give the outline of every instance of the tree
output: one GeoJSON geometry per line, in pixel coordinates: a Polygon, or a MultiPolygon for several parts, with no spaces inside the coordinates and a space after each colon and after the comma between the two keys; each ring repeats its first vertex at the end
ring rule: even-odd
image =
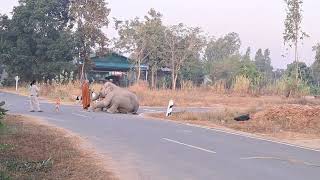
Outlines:
{"type": "Polygon", "coordinates": [[[262,75],[261,74],[257,69],[254,63],[249,61],[243,61],[239,69],[238,75],[241,75],[249,79],[250,81],[250,85],[254,88],[258,88],[262,79],[262,75]]]}
{"type": "Polygon", "coordinates": [[[243,61],[251,61],[251,49],[252,48],[248,47],[244,56],[243,57],[243,61]]]}
{"type": "Polygon", "coordinates": [[[108,40],[106,36],[102,31],[102,28],[107,27],[109,23],[108,17],[111,9],[107,8],[107,3],[103,0],[71,0],[70,10],[72,19],[72,22],[75,26],[75,34],[77,45],[76,44],[78,54],[80,59],[83,63],[82,64],[80,79],[84,79],[85,73],[85,69],[86,65],[90,63],[90,55],[94,48],[98,47],[102,51],[104,51],[106,45],[108,40]]]}
{"type": "Polygon", "coordinates": [[[211,69],[206,71],[208,72],[212,72],[209,74],[213,82],[221,81],[222,80],[226,82],[227,83],[227,87],[231,87],[231,84],[234,77],[239,73],[241,65],[241,56],[239,55],[233,55],[233,56],[226,58],[222,61],[215,62],[210,66],[205,65],[206,68],[210,68],[211,69]]]}
{"type": "Polygon", "coordinates": [[[204,65],[202,61],[201,60],[200,56],[198,57],[196,57],[188,59],[184,64],[181,70],[180,77],[180,82],[183,81],[188,80],[186,81],[191,81],[196,85],[200,85],[203,81],[204,75],[204,65]]]}
{"type": "Polygon", "coordinates": [[[296,76],[296,72],[295,70],[298,65],[298,80],[299,78],[302,82],[306,82],[308,84],[312,83],[313,80],[312,75],[311,68],[306,65],[306,63],[302,62],[298,62],[298,64],[297,66],[295,62],[294,63],[288,64],[287,67],[286,73],[287,77],[294,77],[296,76]]]}
{"type": "Polygon", "coordinates": [[[255,59],[255,63],[257,67],[258,70],[261,71],[263,70],[265,65],[264,56],[262,50],[263,49],[258,49],[257,53],[256,51],[255,59]]]}
{"type": "Polygon", "coordinates": [[[232,32],[222,37],[217,40],[211,39],[207,45],[207,47],[205,51],[205,57],[206,61],[221,61],[226,58],[230,57],[230,56],[238,54],[241,45],[241,41],[239,35],[236,33],[232,32]]]}
{"type": "Polygon", "coordinates": [[[166,31],[165,37],[167,48],[167,52],[169,55],[170,59],[168,63],[171,67],[172,89],[175,90],[176,88],[177,79],[179,76],[182,67],[188,59],[198,56],[205,43],[205,39],[201,34],[201,28],[195,28],[187,27],[182,24],[178,24],[180,25],[176,25],[169,27],[166,31]]]}
{"type": "Polygon", "coordinates": [[[313,64],[311,66],[313,76],[314,82],[315,80],[315,85],[319,87],[320,85],[320,44],[317,44],[317,45],[313,47],[313,52],[314,50],[316,54],[315,55],[315,60],[313,64]]]}
{"type": "Polygon", "coordinates": [[[294,60],[296,67],[295,79],[298,80],[298,71],[299,66],[298,59],[298,45],[299,41],[304,39],[305,37],[309,37],[308,34],[303,31],[301,26],[302,20],[302,8],[303,0],[285,0],[286,5],[287,7],[286,11],[287,15],[285,20],[284,22],[285,26],[284,39],[284,43],[289,45],[290,49],[293,45],[294,47],[294,52],[295,56],[294,60]]]}
{"type": "Polygon", "coordinates": [[[236,33],[232,32],[222,37],[217,40],[211,39],[208,43],[206,48],[205,51],[204,57],[207,74],[210,74],[211,78],[214,83],[216,79],[217,80],[221,78],[215,76],[219,74],[220,74],[220,69],[218,69],[214,66],[220,66],[225,63],[219,63],[226,60],[235,59],[240,60],[235,57],[239,57],[239,50],[241,45],[241,41],[239,35],[236,33]],[[213,72],[217,70],[218,72],[213,72]]]}
{"type": "Polygon", "coordinates": [[[269,81],[270,81],[273,75],[273,71],[272,73],[273,67],[271,65],[270,50],[265,48],[264,53],[262,53],[262,49],[259,49],[256,54],[255,57],[255,64],[258,71],[262,74],[264,81],[265,82],[261,82],[265,84],[269,81]]]}
{"type": "Polygon", "coordinates": [[[40,80],[46,80],[54,78],[57,75],[63,70],[71,70],[71,62],[73,59],[73,43],[71,33],[68,28],[69,18],[69,1],[65,0],[19,0],[19,6],[15,7],[12,19],[2,18],[1,21],[6,24],[6,35],[2,37],[1,46],[5,47],[1,53],[1,61],[5,64],[6,68],[11,75],[19,75],[22,80],[29,80],[33,79],[40,80]]]}
{"type": "Polygon", "coordinates": [[[141,63],[145,63],[150,66],[151,76],[151,87],[154,88],[155,86],[155,76],[158,69],[164,63],[165,55],[165,42],[164,40],[166,27],[162,23],[162,14],[153,9],[151,9],[142,21],[138,18],[131,20],[122,21],[116,20],[116,29],[118,30],[119,38],[116,43],[116,46],[118,50],[133,54],[133,58],[138,68],[137,79],[138,81],[140,78],[140,67],[141,63]]]}

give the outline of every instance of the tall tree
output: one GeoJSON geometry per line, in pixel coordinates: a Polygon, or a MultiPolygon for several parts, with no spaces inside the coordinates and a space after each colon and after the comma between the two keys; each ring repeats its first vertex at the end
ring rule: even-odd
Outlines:
{"type": "Polygon", "coordinates": [[[285,26],[284,39],[284,43],[289,45],[290,49],[293,45],[294,47],[294,52],[295,56],[294,61],[296,65],[295,78],[297,82],[299,76],[298,71],[299,66],[298,59],[298,44],[300,40],[302,41],[305,37],[309,37],[308,34],[303,31],[301,26],[303,17],[302,16],[302,8],[303,0],[284,0],[286,4],[287,9],[286,10],[287,15],[285,20],[284,22],[285,26]]]}
{"type": "Polygon", "coordinates": [[[239,53],[239,50],[241,45],[241,41],[239,35],[236,33],[232,32],[216,40],[212,39],[209,42],[205,51],[205,59],[208,61],[222,61],[222,60],[231,56],[239,53]]]}
{"type": "MultiPolygon", "coordinates": [[[[239,53],[240,55],[239,50],[241,45],[241,41],[239,35],[236,33],[232,32],[216,40],[213,39],[209,40],[209,41],[205,50],[204,59],[205,59],[205,63],[207,74],[210,74],[212,81],[214,82],[219,79],[220,79],[219,75],[221,70],[216,68],[217,67],[222,66],[222,64],[226,64],[225,63],[221,61],[226,61],[231,62],[228,60],[232,59],[238,61],[239,53]],[[217,71],[219,72],[214,72],[217,71]]],[[[226,73],[229,74],[233,74],[231,73],[226,73]]],[[[227,67],[225,66],[223,65],[223,67],[227,67]]]]}
{"type": "Polygon", "coordinates": [[[244,56],[243,57],[243,61],[251,61],[251,49],[252,48],[248,47],[244,56]]]}
{"type": "Polygon", "coordinates": [[[73,59],[73,47],[71,33],[68,28],[69,18],[69,1],[65,0],[21,0],[18,5],[13,11],[13,15],[7,27],[9,34],[5,42],[6,46],[10,44],[10,48],[7,48],[6,52],[2,52],[7,58],[2,59],[9,73],[13,75],[20,75],[22,80],[28,80],[35,79],[40,80],[53,78],[63,70],[67,70],[71,69],[71,62],[73,59]]]}
{"type": "Polygon", "coordinates": [[[167,46],[167,51],[170,57],[169,64],[171,68],[172,88],[175,91],[177,80],[181,72],[182,67],[187,60],[193,57],[198,56],[205,43],[205,39],[201,34],[201,28],[195,28],[187,27],[182,24],[178,24],[180,25],[175,25],[168,28],[166,32],[165,37],[167,46]]]}
{"type": "Polygon", "coordinates": [[[311,67],[313,76],[315,83],[315,85],[319,87],[320,85],[320,44],[317,44],[317,45],[313,47],[313,51],[315,51],[315,60],[311,67]]]}
{"type": "Polygon", "coordinates": [[[90,55],[93,49],[97,47],[101,49],[105,49],[105,44],[106,46],[108,40],[106,36],[102,31],[102,28],[108,27],[109,21],[108,17],[110,13],[110,9],[107,7],[107,3],[103,0],[71,0],[71,4],[70,8],[71,14],[75,28],[75,33],[77,45],[77,50],[79,57],[82,61],[82,65],[80,79],[84,79],[86,65],[90,63],[90,55]]]}
{"type": "Polygon", "coordinates": [[[120,36],[116,43],[117,49],[124,52],[133,54],[133,58],[137,67],[137,80],[141,79],[140,78],[140,66],[143,62],[150,66],[151,76],[151,86],[155,88],[155,75],[159,67],[163,64],[165,57],[165,44],[164,39],[165,27],[162,23],[162,14],[151,8],[148,13],[143,20],[136,18],[132,20],[127,20],[123,22],[116,19],[117,24],[116,28],[117,28],[119,36],[120,36]]]}
{"type": "Polygon", "coordinates": [[[255,64],[257,68],[257,69],[263,76],[265,85],[268,81],[270,81],[273,75],[272,71],[273,69],[273,67],[271,65],[270,51],[269,49],[265,49],[263,54],[263,52],[262,49],[259,49],[256,54],[255,57],[255,64]]]}

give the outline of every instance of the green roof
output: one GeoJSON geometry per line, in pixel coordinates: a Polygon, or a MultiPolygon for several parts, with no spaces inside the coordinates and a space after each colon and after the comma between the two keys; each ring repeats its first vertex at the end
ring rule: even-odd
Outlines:
{"type": "MultiPolygon", "coordinates": [[[[134,66],[130,61],[132,60],[124,56],[120,55],[116,53],[109,53],[109,54],[102,57],[92,57],[91,59],[94,64],[93,70],[100,71],[128,71],[134,67],[134,66]]],[[[148,69],[147,66],[143,65],[141,65],[141,69],[143,70],[147,70],[148,69]]]]}

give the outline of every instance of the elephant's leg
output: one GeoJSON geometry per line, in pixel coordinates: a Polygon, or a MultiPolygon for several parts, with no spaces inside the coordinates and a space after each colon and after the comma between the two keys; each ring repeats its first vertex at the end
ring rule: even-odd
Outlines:
{"type": "Polygon", "coordinates": [[[108,113],[113,113],[111,114],[119,112],[118,109],[118,104],[112,104],[112,106],[108,109],[107,110],[108,113]]]}
{"type": "Polygon", "coordinates": [[[101,109],[105,107],[103,102],[98,102],[94,104],[93,104],[90,109],[90,110],[95,111],[97,109],[101,109]]]}

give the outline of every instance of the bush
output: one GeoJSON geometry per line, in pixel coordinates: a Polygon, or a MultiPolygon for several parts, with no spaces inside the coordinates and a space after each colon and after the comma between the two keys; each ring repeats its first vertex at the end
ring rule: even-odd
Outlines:
{"type": "Polygon", "coordinates": [[[311,86],[310,89],[310,94],[313,95],[320,95],[320,87],[318,86],[311,86]]]}
{"type": "Polygon", "coordinates": [[[0,128],[2,125],[1,120],[3,119],[7,111],[8,110],[6,110],[3,108],[1,107],[4,106],[5,102],[3,101],[1,102],[0,103],[0,128]]]}
{"type": "Polygon", "coordinates": [[[243,75],[237,75],[235,79],[233,85],[233,92],[239,94],[244,95],[249,93],[250,87],[250,83],[251,83],[249,78],[248,78],[243,75]]]}

